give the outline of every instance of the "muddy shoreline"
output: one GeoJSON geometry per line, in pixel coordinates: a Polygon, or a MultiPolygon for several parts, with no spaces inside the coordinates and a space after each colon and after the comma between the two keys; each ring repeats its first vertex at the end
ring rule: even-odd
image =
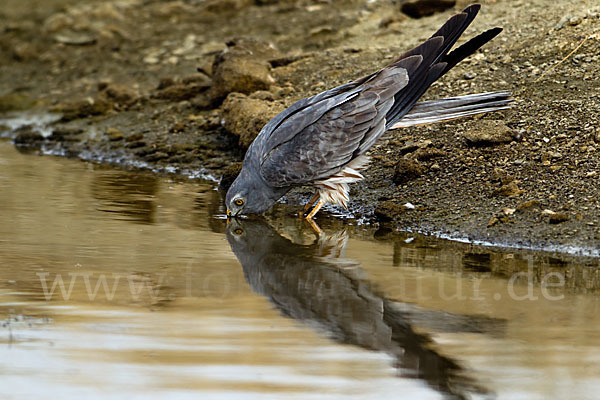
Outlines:
{"type": "MultiPolygon", "coordinates": [[[[97,2],[53,1],[31,11],[17,2],[0,13],[0,113],[0,135],[11,138],[20,149],[214,180],[232,180],[248,144],[266,121],[296,100],[359,77],[385,65],[403,51],[427,38],[447,17],[468,4],[459,1],[455,8],[416,20],[406,16],[394,1],[289,2],[285,1],[184,1],[162,2],[129,0],[97,2]],[[57,115],[40,126],[15,123],[25,112],[29,115],[57,115]]],[[[418,232],[479,243],[599,256],[600,242],[600,86],[599,40],[600,10],[585,2],[561,1],[549,5],[541,0],[526,3],[494,1],[484,2],[481,12],[466,37],[497,25],[506,30],[477,54],[459,65],[429,91],[426,98],[499,90],[511,90],[517,100],[511,110],[481,117],[391,132],[371,150],[372,163],[365,182],[354,186],[348,214],[332,208],[317,218],[322,225],[339,213],[361,222],[376,223],[384,230],[418,232]],[[556,64],[581,44],[566,61],[556,64]]],[[[295,206],[309,195],[308,190],[297,190],[284,199],[295,206]]],[[[291,213],[295,207],[279,207],[271,215],[291,213]]]]}

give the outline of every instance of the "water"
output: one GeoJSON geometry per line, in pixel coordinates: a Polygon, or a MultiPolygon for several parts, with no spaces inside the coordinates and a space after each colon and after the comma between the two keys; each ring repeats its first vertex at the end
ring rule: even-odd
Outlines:
{"type": "Polygon", "coordinates": [[[250,219],[225,223],[220,197],[211,184],[114,169],[73,160],[20,154],[7,142],[0,142],[0,397],[4,400],[51,396],[62,399],[362,399],[405,398],[594,399],[600,390],[600,276],[596,259],[571,259],[568,263],[556,255],[519,251],[501,251],[359,227],[323,215],[319,221],[324,232],[320,237],[307,225],[293,218],[250,219]]]}

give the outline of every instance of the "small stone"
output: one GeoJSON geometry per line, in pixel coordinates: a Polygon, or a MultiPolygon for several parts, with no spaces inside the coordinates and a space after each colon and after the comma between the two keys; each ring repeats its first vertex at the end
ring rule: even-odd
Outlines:
{"type": "Polygon", "coordinates": [[[395,167],[393,181],[396,185],[400,185],[406,183],[415,179],[421,176],[425,172],[426,168],[416,160],[412,160],[403,158],[398,161],[395,167]]]}
{"type": "Polygon", "coordinates": [[[176,81],[174,78],[170,77],[164,77],[162,78],[161,78],[158,85],[156,89],[159,90],[161,90],[171,86],[175,85],[176,81]]]}
{"type": "Polygon", "coordinates": [[[143,134],[139,133],[134,133],[134,134],[127,136],[125,140],[128,142],[135,142],[143,139],[144,138],[143,134]]]}
{"type": "Polygon", "coordinates": [[[108,137],[109,141],[118,141],[123,140],[124,136],[123,132],[116,128],[108,128],[105,133],[108,137]]]}
{"type": "Polygon", "coordinates": [[[472,72],[465,72],[463,75],[464,79],[469,80],[474,79],[477,75],[476,73],[472,72]]]}
{"type": "Polygon", "coordinates": [[[490,180],[496,182],[501,182],[502,185],[505,185],[513,181],[514,181],[514,177],[508,173],[508,172],[501,168],[495,167],[490,175],[490,180]]]}
{"type": "Polygon", "coordinates": [[[31,127],[27,126],[19,129],[14,141],[15,146],[20,147],[40,147],[42,142],[44,141],[44,137],[38,132],[32,131],[31,127]]]}
{"type": "Polygon", "coordinates": [[[153,55],[149,55],[143,58],[143,62],[150,65],[157,64],[161,61],[160,60],[157,56],[153,55]]]}
{"type": "Polygon", "coordinates": [[[151,96],[154,98],[164,100],[175,101],[179,101],[188,100],[193,98],[204,92],[210,88],[210,82],[203,82],[205,83],[183,84],[177,84],[168,86],[163,89],[158,91],[151,96]]]}
{"type": "Polygon", "coordinates": [[[500,222],[500,220],[496,217],[495,216],[489,219],[487,226],[488,228],[492,227],[500,222]]]}
{"type": "Polygon", "coordinates": [[[33,44],[25,42],[15,45],[13,52],[13,58],[18,61],[30,61],[36,59],[38,55],[38,52],[33,44]]]}
{"type": "Polygon", "coordinates": [[[185,123],[184,123],[180,121],[172,125],[170,129],[171,132],[176,133],[185,131],[185,123]]]}
{"type": "Polygon", "coordinates": [[[462,134],[469,145],[476,146],[492,145],[511,142],[516,136],[515,132],[502,121],[498,120],[478,120],[476,125],[462,134]]]}
{"type": "Polygon", "coordinates": [[[506,207],[502,209],[503,214],[507,216],[511,216],[512,215],[515,213],[516,209],[512,208],[511,208],[506,207]]]}
{"type": "Polygon", "coordinates": [[[568,221],[569,218],[568,215],[562,212],[557,212],[549,216],[549,223],[552,224],[557,224],[568,221]]]}
{"type": "Polygon", "coordinates": [[[108,83],[102,90],[105,94],[107,98],[113,101],[118,104],[125,105],[129,105],[133,103],[138,97],[137,93],[130,89],[124,86],[115,84],[108,83]]]}
{"type": "Polygon", "coordinates": [[[574,26],[579,25],[582,21],[581,17],[577,16],[574,16],[569,18],[568,22],[570,26],[574,26]]]}
{"type": "Polygon", "coordinates": [[[50,141],[59,142],[75,142],[81,140],[77,137],[84,132],[82,128],[75,128],[63,126],[58,126],[54,128],[51,134],[48,138],[50,141]]]}
{"type": "Polygon", "coordinates": [[[531,200],[519,204],[516,208],[516,211],[522,211],[529,210],[535,208],[540,208],[541,204],[539,200],[531,200]]]}
{"type": "Polygon", "coordinates": [[[427,161],[432,159],[446,157],[447,153],[441,149],[433,148],[419,148],[412,154],[412,158],[413,157],[420,161],[427,161]]]}
{"type": "Polygon", "coordinates": [[[517,185],[514,181],[507,184],[503,185],[499,188],[493,191],[492,196],[510,197],[514,196],[518,196],[525,192],[521,189],[517,185]]]}
{"type": "Polygon", "coordinates": [[[51,107],[51,111],[63,114],[62,119],[64,121],[69,121],[74,119],[97,115],[101,115],[106,113],[113,108],[112,103],[100,97],[96,98],[90,98],[77,101],[61,103],[55,106],[51,107]]]}
{"type": "Polygon", "coordinates": [[[89,33],[64,31],[54,36],[54,40],[60,43],[71,45],[83,46],[86,45],[92,45],[96,43],[96,37],[89,33]]]}
{"type": "Polygon", "coordinates": [[[378,203],[374,211],[375,215],[380,221],[384,222],[391,221],[396,219],[406,211],[405,207],[392,201],[386,200],[378,203]]]}

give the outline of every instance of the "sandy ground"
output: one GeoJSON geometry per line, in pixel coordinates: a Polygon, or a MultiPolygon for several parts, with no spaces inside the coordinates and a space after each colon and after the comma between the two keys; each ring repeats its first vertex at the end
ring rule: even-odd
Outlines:
{"type": "MultiPolygon", "coordinates": [[[[242,158],[246,146],[266,121],[294,101],[374,71],[431,35],[450,15],[469,4],[461,0],[453,9],[415,20],[401,13],[399,1],[258,1],[247,0],[191,1],[57,1],[4,0],[0,15],[0,108],[5,115],[24,110],[61,113],[62,119],[52,124],[53,135],[44,138],[27,126],[11,133],[8,125],[0,129],[24,149],[186,174],[204,172],[228,182],[242,158]]],[[[483,8],[465,38],[497,25],[505,28],[502,34],[435,84],[424,97],[431,98],[496,90],[510,90],[517,101],[511,110],[481,117],[391,132],[370,151],[373,159],[366,181],[353,187],[350,212],[354,217],[377,222],[390,229],[412,230],[498,244],[560,249],[586,248],[591,255],[600,247],[600,80],[600,6],[591,1],[496,1],[482,1],[483,8]]],[[[292,204],[300,203],[310,192],[300,189],[285,199],[292,204]]],[[[320,222],[333,217],[326,212],[319,215],[320,222]]],[[[291,212],[285,206],[276,212],[291,212]]]]}

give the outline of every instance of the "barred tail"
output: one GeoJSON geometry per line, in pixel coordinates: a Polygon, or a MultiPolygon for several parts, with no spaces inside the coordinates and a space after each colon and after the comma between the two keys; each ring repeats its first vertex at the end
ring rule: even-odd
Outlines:
{"type": "Polygon", "coordinates": [[[509,108],[512,101],[511,94],[507,92],[488,92],[483,93],[419,102],[400,120],[392,125],[389,129],[393,129],[404,128],[416,125],[426,124],[489,112],[503,110],[509,108]]]}

